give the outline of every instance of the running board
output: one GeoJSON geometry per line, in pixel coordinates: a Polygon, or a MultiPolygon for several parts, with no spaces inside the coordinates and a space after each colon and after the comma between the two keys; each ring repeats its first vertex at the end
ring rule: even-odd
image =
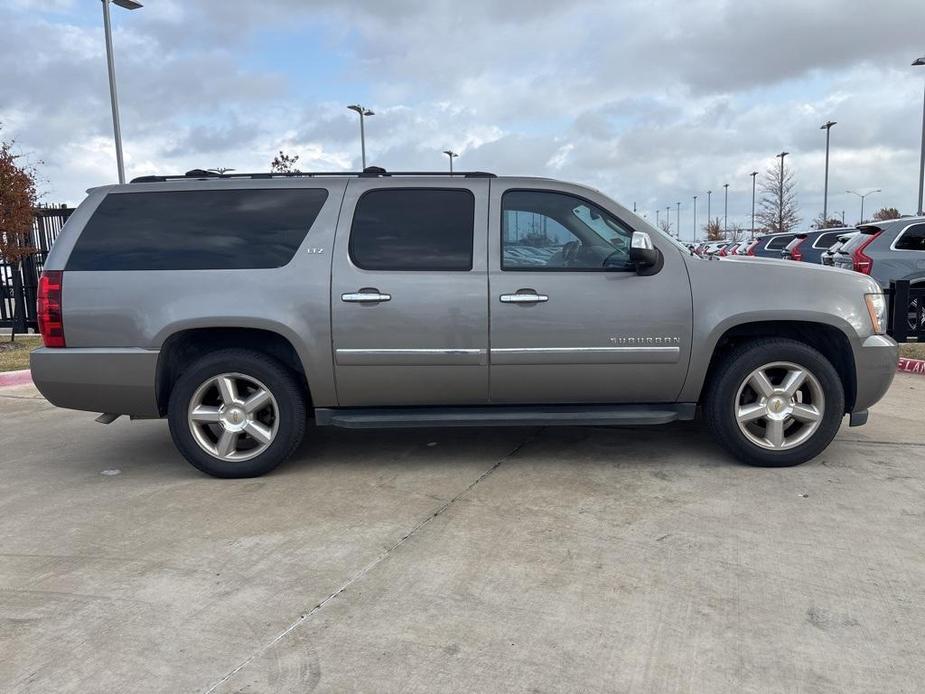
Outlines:
{"type": "Polygon", "coordinates": [[[578,426],[595,425],[620,426],[658,425],[680,420],[694,420],[696,408],[694,403],[647,405],[573,405],[437,407],[341,408],[315,408],[316,425],[349,428],[404,428],[427,427],[513,426],[578,426]]]}

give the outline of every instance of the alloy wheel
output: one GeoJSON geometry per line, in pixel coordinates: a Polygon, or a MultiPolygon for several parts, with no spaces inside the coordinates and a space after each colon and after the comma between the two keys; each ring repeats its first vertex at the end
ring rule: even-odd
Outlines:
{"type": "Polygon", "coordinates": [[[737,392],[735,403],[735,416],[740,431],[753,443],[762,448],[772,450],[784,450],[793,448],[807,441],[821,425],[825,410],[825,400],[819,380],[806,368],[791,362],[772,362],[755,369],[742,382],[737,392]]]}
{"type": "Polygon", "coordinates": [[[277,402],[270,390],[256,378],[239,373],[224,373],[208,379],[199,386],[190,400],[187,417],[191,433],[199,446],[213,457],[229,462],[240,462],[252,459],[262,453],[272,444],[278,431],[279,413],[277,402]]]}

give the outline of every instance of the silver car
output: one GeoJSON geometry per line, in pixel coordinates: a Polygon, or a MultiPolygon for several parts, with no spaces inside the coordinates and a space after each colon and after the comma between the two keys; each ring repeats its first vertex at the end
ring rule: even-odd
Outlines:
{"type": "Polygon", "coordinates": [[[147,177],[125,185],[94,188],[71,217],[46,261],[38,306],[45,347],[32,353],[32,378],[49,401],[58,406],[103,413],[99,419],[166,417],[175,446],[198,469],[219,477],[248,477],[271,471],[298,447],[311,416],[317,425],[351,427],[643,425],[693,419],[699,411],[719,443],[740,460],[762,466],[792,466],[818,455],[834,437],[844,417],[857,426],[890,386],[897,364],[897,345],[884,334],[885,302],[880,286],[864,275],[771,260],[702,258],[593,188],[552,180],[460,172],[454,175],[388,173],[373,168],[356,175],[205,174],[147,177]]]}

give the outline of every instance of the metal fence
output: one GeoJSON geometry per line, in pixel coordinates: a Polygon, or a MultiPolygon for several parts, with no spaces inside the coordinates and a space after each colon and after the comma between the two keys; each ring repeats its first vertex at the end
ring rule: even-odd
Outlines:
{"type": "Polygon", "coordinates": [[[64,224],[71,214],[74,208],[59,207],[44,207],[35,209],[30,245],[36,249],[36,253],[24,260],[18,268],[0,260],[0,328],[13,328],[15,332],[25,332],[29,329],[37,330],[36,297],[38,282],[46,258],[64,224]]]}
{"type": "Polygon", "coordinates": [[[925,285],[912,286],[908,280],[891,281],[890,291],[889,334],[898,342],[907,342],[912,341],[925,342],[925,285]]]}

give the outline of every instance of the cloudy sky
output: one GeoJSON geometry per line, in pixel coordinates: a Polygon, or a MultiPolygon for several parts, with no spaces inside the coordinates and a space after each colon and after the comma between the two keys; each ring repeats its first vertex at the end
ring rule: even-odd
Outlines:
{"type": "MultiPolygon", "coordinates": [[[[705,222],[706,190],[713,189],[713,215],[722,209],[722,183],[730,183],[730,220],[749,226],[751,170],[765,170],[785,148],[796,177],[801,215],[806,223],[821,211],[825,137],[819,126],[828,119],[839,121],[832,131],[830,208],[856,219],[859,201],[843,191],[882,188],[867,204],[914,212],[925,70],[909,64],[925,52],[925,3],[920,0],[685,0],[258,0],[149,0],[135,13],[112,7],[127,176],[223,166],[243,171],[266,170],[276,150],[299,153],[303,170],[343,170],[359,168],[358,118],[344,106],[358,101],[377,112],[367,123],[368,161],[392,169],[444,169],[447,147],[460,152],[456,167],[508,174],[545,175],[589,184],[649,214],[681,201],[681,237],[693,235],[692,196],[697,194],[700,222],[705,222]]],[[[20,151],[41,164],[45,202],[80,202],[86,187],[112,182],[116,178],[100,2],[96,0],[0,0],[0,120],[3,138],[15,137],[20,151]]]]}

